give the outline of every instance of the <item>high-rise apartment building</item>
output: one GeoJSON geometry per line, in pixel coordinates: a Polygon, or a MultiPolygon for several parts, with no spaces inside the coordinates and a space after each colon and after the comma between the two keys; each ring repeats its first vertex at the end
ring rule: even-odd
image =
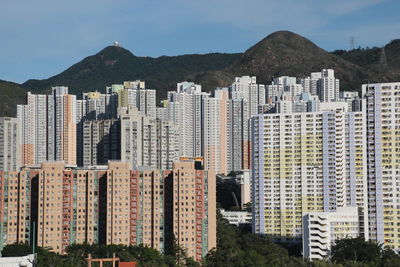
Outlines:
{"type": "Polygon", "coordinates": [[[120,141],[121,141],[120,135],[121,131],[120,126],[120,121],[116,119],[108,119],[110,120],[105,120],[83,121],[83,145],[81,153],[82,153],[82,166],[106,165],[109,160],[116,160],[120,159],[121,155],[120,151],[121,147],[120,141]]]}
{"type": "Polygon", "coordinates": [[[124,108],[133,107],[138,109],[142,115],[154,118],[156,117],[156,90],[152,89],[146,89],[144,81],[136,80],[138,81],[126,81],[122,84],[114,84],[110,87],[106,88],[107,92],[112,98],[117,100],[117,104],[118,108],[124,108]]]}
{"type": "Polygon", "coordinates": [[[103,221],[105,224],[105,244],[121,244],[128,245],[130,244],[131,224],[131,214],[133,214],[130,209],[131,199],[130,201],[131,191],[130,187],[131,183],[130,164],[123,162],[114,162],[107,171],[106,190],[106,194],[107,196],[104,208],[106,211],[104,215],[105,219],[103,221]]]}
{"type": "Polygon", "coordinates": [[[17,118],[4,117],[0,117],[0,171],[14,171],[19,170],[22,161],[21,148],[20,124],[17,118]]]}
{"type": "Polygon", "coordinates": [[[180,135],[176,123],[169,121],[165,121],[157,119],[156,124],[157,122],[157,168],[163,170],[171,170],[173,163],[179,159],[180,153],[180,149],[179,151],[180,146],[179,141],[180,143],[180,135]]]}
{"type": "Polygon", "coordinates": [[[310,77],[307,77],[301,80],[301,84],[304,92],[309,93],[312,95],[318,95],[321,102],[328,102],[339,101],[339,90],[340,84],[339,80],[335,78],[334,74],[334,70],[330,69],[323,69],[319,72],[315,72],[311,73],[310,77]]]}
{"type": "MultiPolygon", "coordinates": [[[[231,138],[230,125],[231,119],[229,109],[230,111],[229,102],[229,92],[228,88],[217,88],[214,93],[215,94],[214,98],[219,101],[219,106],[216,107],[215,111],[218,111],[218,115],[219,125],[217,125],[217,131],[219,134],[218,138],[219,148],[219,152],[220,164],[219,168],[215,170],[217,173],[228,174],[231,170],[230,166],[231,158],[230,152],[231,152],[229,139],[231,138]]],[[[209,131],[213,131],[213,129],[209,129],[209,131]]],[[[208,159],[204,158],[205,162],[208,159]]],[[[205,138],[205,145],[207,141],[205,138]]],[[[206,125],[206,123],[203,124],[206,125]]]]}
{"type": "Polygon", "coordinates": [[[94,92],[83,93],[83,99],[76,101],[76,112],[77,132],[76,136],[77,142],[77,166],[83,166],[83,162],[84,136],[84,123],[87,121],[104,120],[109,119],[113,119],[117,118],[117,95],[113,94],[102,94],[96,91],[94,92]]]}
{"type": "MultiPolygon", "coordinates": [[[[246,169],[250,168],[251,153],[250,132],[250,120],[252,116],[257,115],[260,109],[266,102],[266,97],[265,86],[256,83],[256,77],[243,76],[241,77],[236,77],[234,83],[230,86],[231,110],[231,123],[239,127],[237,131],[243,131],[241,134],[238,132],[232,136],[233,140],[231,150],[232,157],[239,155],[241,155],[240,160],[242,165],[241,169],[246,169]],[[243,116],[241,118],[235,116],[243,116]],[[236,138],[242,138],[240,140],[236,138]]],[[[236,168],[237,164],[232,165],[232,170],[236,168]]]]}
{"type": "Polygon", "coordinates": [[[164,229],[164,176],[162,171],[145,168],[138,168],[140,169],[131,171],[130,196],[130,211],[131,213],[130,218],[131,240],[130,244],[135,245],[142,244],[161,251],[164,251],[165,234],[164,229]]]}
{"type": "Polygon", "coordinates": [[[361,223],[362,235],[368,237],[368,230],[366,226],[368,221],[367,211],[366,154],[365,119],[362,112],[346,112],[346,103],[335,108],[318,112],[256,115],[252,120],[253,131],[252,136],[253,151],[252,165],[253,231],[260,234],[265,234],[281,240],[299,240],[302,234],[302,215],[311,212],[334,212],[339,207],[356,206],[363,209],[364,215],[361,223]]]}
{"type": "MultiPolygon", "coordinates": [[[[226,158],[227,146],[226,148],[227,142],[226,137],[227,117],[222,118],[221,113],[221,102],[225,101],[224,99],[212,98],[208,98],[203,100],[203,108],[204,112],[203,121],[203,125],[204,129],[203,134],[204,168],[207,169],[212,169],[218,173],[222,173],[227,174],[227,156],[226,158]],[[224,154],[222,153],[224,148],[224,154]]],[[[224,108],[225,108],[222,112],[227,116],[227,108],[225,104],[224,108]]]]}
{"type": "Polygon", "coordinates": [[[1,251],[5,244],[24,243],[30,242],[32,237],[31,230],[31,191],[31,176],[29,172],[21,171],[9,171],[11,172],[0,171],[0,248],[1,251]]]}
{"type": "Polygon", "coordinates": [[[201,87],[193,83],[185,82],[183,83],[178,83],[177,87],[177,91],[172,92],[168,92],[168,120],[174,121],[178,126],[180,134],[180,146],[181,155],[191,157],[198,157],[203,156],[203,125],[202,127],[204,111],[203,110],[203,100],[211,96],[209,93],[201,92],[201,87]]]}
{"type": "Polygon", "coordinates": [[[76,136],[77,131],[76,124],[77,117],[76,100],[76,96],[68,94],[68,87],[52,87],[52,95],[33,95],[28,92],[26,105],[18,105],[17,110],[17,116],[21,124],[22,155],[23,165],[38,164],[47,160],[60,160],[64,161],[68,164],[76,164],[77,157],[76,152],[77,147],[76,136]]]}
{"type": "Polygon", "coordinates": [[[339,99],[339,80],[335,78],[334,74],[334,70],[330,69],[323,69],[321,72],[321,79],[319,80],[318,87],[318,94],[320,97],[321,102],[327,102],[338,101],[339,99]]]}
{"type": "Polygon", "coordinates": [[[119,107],[124,107],[126,108],[130,106],[138,109],[142,115],[154,118],[156,117],[156,90],[148,89],[138,89],[126,88],[118,92],[119,102],[119,107]]]}
{"type": "Polygon", "coordinates": [[[33,227],[35,227],[37,245],[43,247],[50,247],[53,252],[64,253],[67,246],[76,243],[88,243],[138,245],[142,244],[162,251],[164,246],[163,193],[164,176],[161,171],[153,169],[144,169],[132,170],[128,163],[118,162],[109,162],[108,166],[96,166],[88,168],[78,168],[66,165],[62,162],[49,162],[14,172],[0,172],[0,235],[0,248],[6,244],[33,242],[33,227]]]}
{"type": "Polygon", "coordinates": [[[230,87],[231,94],[231,98],[237,100],[241,100],[241,99],[245,100],[248,105],[247,114],[247,118],[250,119],[254,115],[258,114],[259,106],[266,103],[265,99],[266,95],[265,90],[265,86],[260,84],[256,84],[256,78],[254,75],[253,77],[247,76],[240,77],[236,77],[234,83],[230,87]]]}
{"type": "Polygon", "coordinates": [[[395,83],[369,84],[362,85],[363,109],[366,115],[365,121],[366,125],[367,151],[368,199],[370,238],[379,242],[390,248],[398,250],[400,247],[400,208],[399,204],[400,178],[400,82],[395,83]]]}
{"type": "Polygon", "coordinates": [[[47,133],[47,95],[36,95],[29,92],[27,94],[27,101],[26,105],[17,105],[17,117],[21,126],[21,143],[22,165],[36,164],[47,160],[48,148],[47,133]]]}
{"type": "Polygon", "coordinates": [[[229,169],[232,171],[236,171],[250,168],[250,144],[249,125],[247,116],[247,112],[248,106],[246,100],[242,99],[239,100],[231,99],[229,101],[229,143],[229,152],[230,158],[229,169]]]}
{"type": "Polygon", "coordinates": [[[206,254],[210,250],[216,246],[216,176],[215,171],[211,170],[205,171],[202,166],[202,159],[182,158],[179,162],[174,163],[172,171],[166,171],[165,185],[164,189],[165,211],[165,226],[167,246],[172,246],[173,239],[180,246],[186,249],[189,257],[193,257],[196,261],[200,261],[206,254]]]}
{"type": "Polygon", "coordinates": [[[156,168],[157,164],[157,126],[156,119],[144,116],[135,108],[131,107],[128,109],[120,109],[121,139],[121,160],[124,161],[129,162],[133,168],[144,166],[156,168]]]}

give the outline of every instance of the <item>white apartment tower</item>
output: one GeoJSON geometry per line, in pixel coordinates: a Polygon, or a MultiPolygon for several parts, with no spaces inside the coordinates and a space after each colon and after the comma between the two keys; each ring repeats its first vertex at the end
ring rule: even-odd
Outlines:
{"type": "Polygon", "coordinates": [[[135,168],[143,166],[155,168],[157,167],[157,128],[156,119],[145,116],[143,116],[136,108],[131,107],[127,108],[120,109],[121,145],[121,160],[130,163],[133,168],[135,168]]]}
{"type": "Polygon", "coordinates": [[[124,91],[127,95],[128,97],[127,106],[131,106],[137,108],[143,115],[154,118],[156,117],[156,90],[150,89],[125,89],[124,91]]]}
{"type": "Polygon", "coordinates": [[[256,78],[254,75],[253,77],[247,76],[243,76],[241,77],[236,77],[235,82],[231,85],[230,89],[231,93],[231,98],[237,100],[243,99],[247,102],[248,106],[248,113],[247,115],[249,119],[254,115],[258,114],[258,110],[259,106],[265,104],[265,85],[260,85],[256,83],[256,78]]]}
{"type": "MultiPolygon", "coordinates": [[[[302,215],[309,212],[335,212],[338,207],[357,206],[367,211],[366,163],[365,119],[361,112],[347,112],[342,108],[318,112],[277,114],[266,114],[254,116],[252,120],[252,164],[253,232],[261,234],[266,234],[278,239],[290,241],[300,239],[302,232],[302,215]]],[[[361,233],[368,237],[368,229],[364,226],[361,233]]],[[[367,223],[368,219],[366,214],[363,218],[363,223],[367,223]]]]}
{"type": "Polygon", "coordinates": [[[22,165],[39,164],[47,160],[48,145],[47,138],[47,95],[36,95],[29,92],[27,94],[27,105],[17,105],[17,117],[21,126],[21,143],[22,165]]]}
{"type": "Polygon", "coordinates": [[[7,171],[5,172],[14,171],[18,171],[21,166],[21,159],[20,130],[20,124],[17,118],[4,117],[0,117],[0,171],[7,171]]]}
{"type": "MultiPolygon", "coordinates": [[[[221,124],[220,115],[220,104],[221,100],[216,98],[208,98],[203,100],[204,110],[203,124],[204,130],[203,136],[204,152],[204,169],[208,170],[210,169],[215,171],[218,173],[226,173],[226,169],[222,171],[222,163],[221,142],[220,137],[225,134],[222,133],[220,128],[221,124]]],[[[226,156],[224,162],[226,165],[226,156]]]]}
{"type": "Polygon", "coordinates": [[[231,148],[232,161],[231,166],[231,170],[239,170],[239,161],[241,161],[241,165],[240,169],[249,169],[251,149],[250,138],[250,119],[253,115],[257,115],[260,109],[266,102],[265,86],[256,83],[256,77],[243,76],[241,77],[236,77],[234,83],[229,87],[231,100],[230,107],[231,111],[230,111],[232,127],[239,127],[235,129],[232,129],[232,133],[231,148]]]}
{"type": "Polygon", "coordinates": [[[77,142],[76,137],[77,131],[76,124],[76,96],[68,94],[68,87],[60,86],[52,87],[52,95],[48,97],[48,130],[47,128],[48,136],[48,160],[64,161],[67,164],[76,165],[77,156],[76,154],[77,142]]]}
{"type": "Polygon", "coordinates": [[[193,83],[184,82],[186,83],[178,83],[178,88],[176,92],[174,91],[168,92],[168,120],[174,121],[178,126],[180,137],[180,151],[182,156],[193,157],[199,157],[203,156],[203,129],[202,125],[204,112],[203,111],[203,100],[211,96],[209,93],[201,92],[201,87],[193,83]]]}
{"type": "Polygon", "coordinates": [[[301,81],[301,84],[303,88],[303,91],[312,95],[318,95],[321,102],[330,102],[339,101],[339,90],[340,84],[339,79],[335,79],[334,70],[330,69],[323,69],[319,72],[315,72],[311,73],[310,77],[303,78],[301,81]]]}
{"type": "Polygon", "coordinates": [[[392,249],[400,250],[400,199],[399,195],[400,189],[400,82],[395,83],[368,84],[362,85],[363,109],[366,114],[366,123],[367,153],[368,189],[369,195],[368,199],[369,215],[369,224],[370,238],[379,242],[392,249]]]}
{"type": "Polygon", "coordinates": [[[176,123],[169,121],[157,120],[156,122],[157,124],[157,169],[164,170],[171,170],[173,166],[173,162],[179,161],[180,152],[179,147],[180,149],[180,135],[176,123]]]}
{"type": "Polygon", "coordinates": [[[339,99],[339,80],[335,78],[334,74],[334,70],[330,69],[323,69],[321,72],[321,79],[319,80],[318,89],[318,93],[320,97],[321,102],[329,102],[338,101],[339,99]]]}
{"type": "Polygon", "coordinates": [[[52,95],[35,95],[28,92],[27,97],[27,105],[17,105],[17,116],[21,126],[22,165],[39,164],[46,161],[50,161],[54,160],[63,161],[67,164],[76,165],[76,153],[77,145],[76,136],[77,132],[76,123],[77,116],[76,101],[76,96],[68,94],[68,87],[60,87],[52,87],[52,95]]]}

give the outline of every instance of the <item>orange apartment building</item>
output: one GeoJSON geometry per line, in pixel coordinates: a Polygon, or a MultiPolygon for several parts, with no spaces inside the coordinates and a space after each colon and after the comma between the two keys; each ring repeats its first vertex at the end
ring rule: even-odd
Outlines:
{"type": "Polygon", "coordinates": [[[216,246],[216,174],[214,170],[204,171],[202,159],[190,158],[182,158],[179,162],[174,162],[172,171],[165,171],[165,209],[166,247],[171,246],[173,239],[180,246],[186,249],[189,256],[198,261],[202,259],[208,251],[216,246]]]}
{"type": "Polygon", "coordinates": [[[35,224],[37,246],[48,247],[58,253],[64,253],[67,246],[74,243],[91,243],[137,245],[141,244],[163,251],[173,235],[179,244],[188,250],[188,255],[200,260],[212,248],[216,246],[216,233],[215,172],[203,170],[202,161],[185,158],[173,164],[173,171],[162,171],[146,168],[132,170],[128,162],[110,161],[108,166],[96,166],[84,169],[58,162],[47,162],[40,165],[23,168],[20,172],[0,172],[0,245],[0,250],[5,244],[22,243],[32,243],[33,224],[35,224]]]}

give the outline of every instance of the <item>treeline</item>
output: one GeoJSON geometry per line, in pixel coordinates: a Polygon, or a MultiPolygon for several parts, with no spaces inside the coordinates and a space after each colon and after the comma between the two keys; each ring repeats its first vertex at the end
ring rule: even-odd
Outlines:
{"type": "MultiPolygon", "coordinates": [[[[66,248],[67,255],[62,255],[52,252],[47,248],[37,247],[37,267],[86,267],[89,252],[93,258],[112,258],[114,253],[122,261],[133,261],[137,262],[139,266],[151,267],[155,266],[160,267],[166,266],[170,267],[179,266],[200,266],[200,264],[196,262],[191,258],[187,257],[185,250],[178,248],[174,251],[175,255],[165,255],[154,249],[140,245],[138,246],[112,245],[103,245],[95,244],[91,245],[87,244],[74,244],[66,248]]],[[[15,244],[11,245],[7,245],[3,248],[2,255],[4,257],[11,257],[22,256],[32,254],[32,246],[25,244],[15,244]]],[[[104,262],[103,267],[112,266],[112,262],[104,262]]],[[[92,266],[97,266],[98,263],[92,263],[92,266]]]]}
{"type": "MultiPolygon", "coordinates": [[[[186,251],[175,244],[165,255],[153,249],[144,246],[102,245],[75,244],[67,247],[67,255],[60,255],[43,248],[37,248],[39,267],[58,267],[87,266],[87,259],[89,253],[95,258],[111,258],[114,252],[122,261],[136,261],[140,266],[159,267],[166,266],[171,267],[180,266],[229,267],[233,266],[242,267],[284,266],[293,267],[301,266],[314,267],[371,267],[375,266],[382,267],[395,267],[400,266],[400,256],[392,250],[386,248],[372,241],[365,242],[363,238],[343,239],[336,242],[331,251],[331,259],[311,262],[305,260],[294,251],[289,252],[286,248],[274,243],[266,237],[253,234],[230,224],[218,214],[217,231],[217,248],[209,252],[200,264],[187,256],[186,251]]],[[[33,249],[28,245],[22,244],[6,245],[2,252],[2,256],[20,256],[30,254],[33,249]]],[[[107,263],[103,266],[111,266],[111,263],[107,263]]]]}

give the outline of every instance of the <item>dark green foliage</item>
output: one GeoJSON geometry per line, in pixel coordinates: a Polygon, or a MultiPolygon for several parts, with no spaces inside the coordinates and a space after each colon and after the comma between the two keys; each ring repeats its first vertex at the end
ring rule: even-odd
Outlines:
{"type": "Polygon", "coordinates": [[[348,61],[354,64],[356,64],[362,66],[367,66],[373,64],[379,64],[380,55],[381,53],[381,49],[376,47],[372,48],[364,49],[361,48],[355,49],[349,51],[343,50],[337,50],[333,52],[332,53],[339,56],[348,61]]]}
{"type": "MultiPolygon", "coordinates": [[[[160,267],[167,266],[178,266],[170,256],[165,256],[156,250],[141,245],[137,246],[111,245],[101,245],[75,244],[67,247],[67,255],[62,255],[52,252],[45,248],[37,247],[37,258],[38,266],[49,267],[61,266],[64,267],[82,267],[87,266],[87,259],[89,252],[92,256],[92,258],[111,258],[114,252],[122,261],[135,261],[139,263],[139,266],[153,267],[154,266],[160,267]]],[[[15,244],[13,245],[6,245],[3,250],[2,254],[4,257],[19,256],[23,256],[32,253],[32,249],[29,245],[21,244],[15,244]]],[[[194,261],[186,257],[186,264],[181,266],[196,266],[194,261]]]]}
{"type": "Polygon", "coordinates": [[[362,238],[356,238],[352,239],[346,239],[338,240],[335,246],[332,247],[332,261],[340,263],[344,263],[345,261],[349,261],[354,260],[352,261],[371,262],[377,262],[381,255],[382,246],[376,243],[371,241],[367,242],[362,238]]]}
{"type": "Polygon", "coordinates": [[[4,246],[3,250],[1,252],[2,257],[12,257],[25,256],[29,254],[32,254],[32,248],[30,245],[21,243],[22,244],[12,244],[4,246]]]}
{"type": "Polygon", "coordinates": [[[188,266],[193,267],[200,266],[198,262],[197,262],[192,258],[188,257],[187,252],[187,250],[178,244],[175,237],[173,235],[170,245],[166,247],[168,248],[165,252],[167,260],[166,262],[167,262],[169,266],[175,266],[173,265],[180,266],[188,266]]]}
{"type": "Polygon", "coordinates": [[[237,204],[241,202],[241,197],[240,186],[235,183],[234,181],[230,180],[226,180],[219,178],[217,178],[217,202],[220,204],[221,208],[228,210],[240,210],[240,206],[237,204]],[[238,203],[235,202],[237,201],[238,203]]]}
{"type": "Polygon", "coordinates": [[[261,236],[249,233],[241,232],[237,227],[230,225],[218,212],[217,231],[217,248],[209,252],[203,263],[204,266],[213,266],[217,267],[232,266],[306,266],[306,263],[302,259],[289,256],[287,251],[282,247],[273,243],[266,237],[261,236]]]}
{"type": "Polygon", "coordinates": [[[148,88],[154,88],[158,90],[157,98],[161,99],[166,96],[167,89],[176,88],[176,83],[184,80],[189,75],[199,72],[224,69],[231,64],[234,60],[238,58],[239,54],[233,54],[215,53],[200,55],[164,56],[158,58],[144,57],[138,57],[134,55],[129,51],[121,47],[109,46],[104,49],[95,55],[87,57],[81,61],[59,74],[44,80],[29,80],[23,84],[24,87],[36,92],[42,92],[50,89],[51,86],[64,85],[70,87],[70,93],[78,94],[79,97],[81,93],[94,90],[104,91],[105,86],[130,80],[145,80],[148,88]]]}
{"type": "MultiPolygon", "coordinates": [[[[89,252],[95,258],[111,258],[114,252],[122,261],[137,261],[139,266],[154,267],[198,267],[202,266],[223,267],[237,266],[242,267],[284,266],[325,267],[371,267],[375,266],[384,267],[395,267],[400,266],[400,256],[393,251],[371,241],[366,242],[361,238],[338,240],[332,250],[332,261],[318,261],[310,262],[303,260],[301,256],[295,257],[290,255],[285,248],[272,242],[266,237],[241,231],[236,227],[229,224],[218,212],[217,233],[217,248],[210,251],[206,256],[201,264],[188,257],[185,250],[174,242],[174,248],[169,255],[163,255],[158,251],[144,246],[102,245],[75,244],[67,247],[67,255],[62,256],[50,251],[46,248],[37,247],[38,267],[53,267],[57,266],[66,267],[82,267],[87,266],[87,259],[89,252]]],[[[3,257],[22,256],[32,253],[32,249],[29,245],[23,244],[5,245],[2,253],[3,257]]]]}
{"type": "Polygon", "coordinates": [[[342,264],[346,266],[400,266],[400,256],[392,250],[387,248],[383,248],[382,245],[372,241],[366,241],[362,238],[353,238],[348,239],[344,239],[338,240],[332,248],[332,262],[342,264]]]}
{"type": "Polygon", "coordinates": [[[26,90],[23,88],[18,84],[10,82],[0,80],[0,116],[16,116],[16,105],[19,104],[24,104],[25,102],[26,94],[26,90]]]}
{"type": "MultiPolygon", "coordinates": [[[[382,47],[374,47],[370,48],[360,48],[347,51],[345,50],[337,50],[332,53],[337,55],[350,62],[364,67],[374,68],[376,69],[382,68],[380,59],[382,55],[382,47]]],[[[396,39],[391,41],[390,43],[384,46],[386,56],[388,70],[392,71],[400,69],[400,39],[396,39]]]]}

